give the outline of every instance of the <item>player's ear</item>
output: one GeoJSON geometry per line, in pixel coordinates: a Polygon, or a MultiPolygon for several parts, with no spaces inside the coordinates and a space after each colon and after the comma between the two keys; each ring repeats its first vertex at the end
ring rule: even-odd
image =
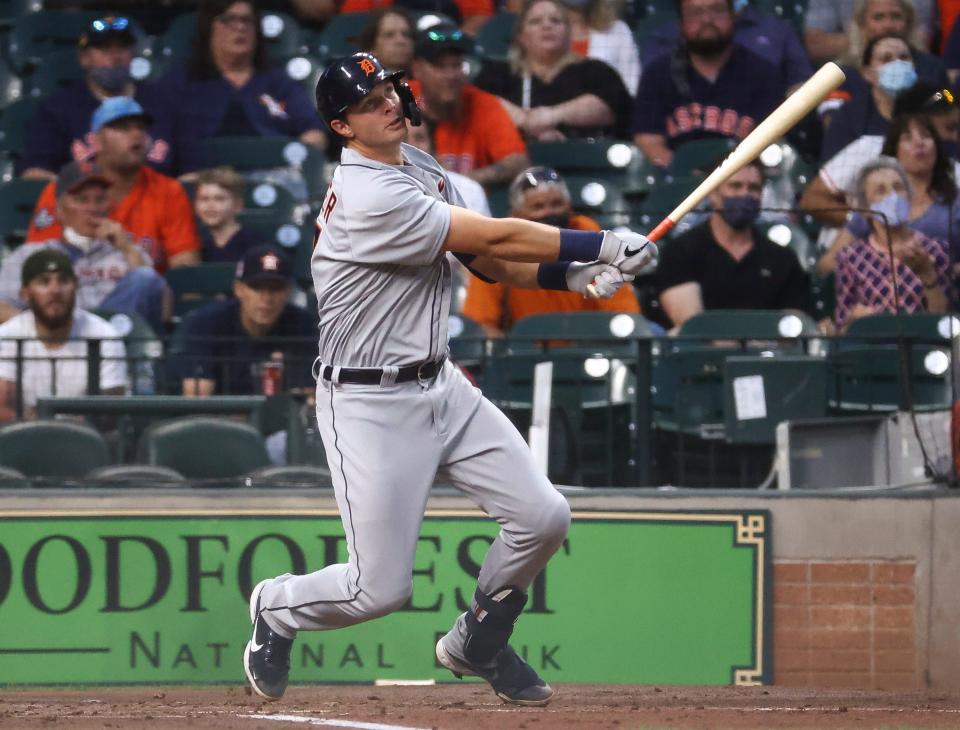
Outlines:
{"type": "Polygon", "coordinates": [[[330,126],[333,131],[348,139],[352,139],[354,135],[349,125],[344,120],[338,119],[331,120],[330,126]]]}

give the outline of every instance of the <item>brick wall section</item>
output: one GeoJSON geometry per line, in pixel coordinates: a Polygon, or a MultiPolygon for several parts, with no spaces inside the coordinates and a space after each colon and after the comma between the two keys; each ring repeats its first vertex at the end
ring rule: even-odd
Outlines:
{"type": "Polygon", "coordinates": [[[916,652],[915,629],[915,562],[876,561],[872,562],[779,562],[774,565],[773,600],[774,684],[787,686],[898,689],[920,688],[921,681],[916,652]]]}

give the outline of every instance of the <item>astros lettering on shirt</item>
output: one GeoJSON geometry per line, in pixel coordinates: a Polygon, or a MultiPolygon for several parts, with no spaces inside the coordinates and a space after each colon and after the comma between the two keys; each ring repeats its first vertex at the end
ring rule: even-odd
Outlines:
{"type": "Polygon", "coordinates": [[[716,135],[743,138],[783,100],[785,93],[783,82],[775,67],[763,58],[735,43],[730,57],[713,81],[701,76],[689,63],[685,64],[688,94],[676,85],[673,53],[659,58],[643,69],[634,111],[634,133],[665,135],[670,148],[674,148],[683,142],[698,138],[716,135]]]}

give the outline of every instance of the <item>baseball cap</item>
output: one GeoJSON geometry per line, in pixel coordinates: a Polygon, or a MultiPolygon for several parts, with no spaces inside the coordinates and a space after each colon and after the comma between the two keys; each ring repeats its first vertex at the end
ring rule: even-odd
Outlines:
{"type": "Polygon", "coordinates": [[[99,47],[117,39],[131,46],[137,42],[129,19],[122,16],[105,16],[91,21],[81,34],[78,40],[79,48],[94,47],[99,47]]]}
{"type": "Polygon", "coordinates": [[[422,58],[432,62],[437,59],[443,54],[449,52],[464,54],[469,54],[473,52],[474,46],[472,39],[453,23],[441,22],[418,31],[415,40],[415,57],[422,58]]]}
{"type": "Polygon", "coordinates": [[[60,272],[72,279],[76,278],[70,259],[66,254],[59,250],[52,248],[44,248],[28,256],[24,262],[21,273],[21,282],[24,287],[36,277],[45,273],[60,272]]]}
{"type": "Polygon", "coordinates": [[[89,183],[97,183],[107,186],[113,185],[111,181],[103,172],[101,167],[89,159],[70,163],[62,168],[57,176],[55,190],[57,199],[67,193],[74,192],[89,183]]]}
{"type": "Polygon", "coordinates": [[[143,107],[132,97],[118,96],[106,98],[95,111],[91,119],[91,131],[96,132],[105,126],[125,118],[142,118],[148,125],[153,123],[153,117],[144,111],[143,107]]]}
{"type": "Polygon", "coordinates": [[[290,262],[285,253],[277,247],[271,244],[264,244],[248,250],[238,264],[236,272],[236,279],[248,284],[266,281],[280,281],[288,284],[292,279],[292,270],[290,262]]]}

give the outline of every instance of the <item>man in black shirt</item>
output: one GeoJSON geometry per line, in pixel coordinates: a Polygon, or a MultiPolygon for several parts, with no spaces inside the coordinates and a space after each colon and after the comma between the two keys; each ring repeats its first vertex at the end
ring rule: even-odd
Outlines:
{"type": "Polygon", "coordinates": [[[283,251],[269,243],[249,249],[238,266],[234,287],[235,299],[210,304],[194,311],[182,323],[175,337],[173,365],[181,380],[183,395],[273,395],[286,391],[310,388],[313,383],[311,367],[316,354],[317,331],[314,317],[306,310],[288,302],[292,281],[291,265],[283,251]]]}
{"type": "Polygon", "coordinates": [[[755,162],[735,174],[709,197],[713,210],[707,222],[662,245],[657,274],[658,289],[661,306],[674,325],[678,327],[691,317],[706,309],[809,309],[809,280],[795,253],[766,239],[752,226],[758,217],[764,180],[761,164],[755,162]]]}

